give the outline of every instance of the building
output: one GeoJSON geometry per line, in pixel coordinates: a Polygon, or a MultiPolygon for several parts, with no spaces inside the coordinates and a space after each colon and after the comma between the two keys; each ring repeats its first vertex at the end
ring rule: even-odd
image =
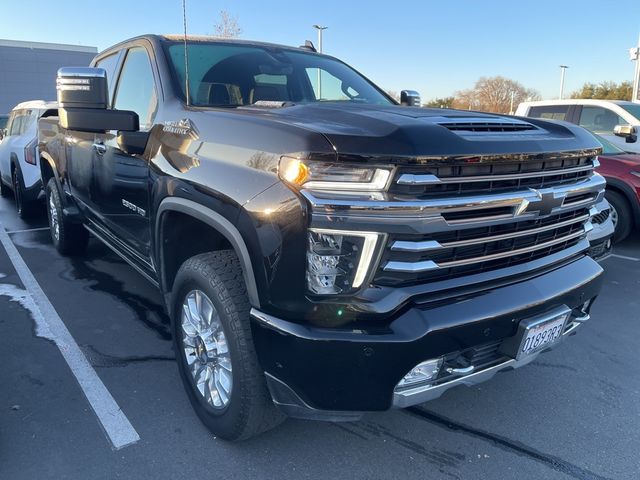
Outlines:
{"type": "Polygon", "coordinates": [[[55,80],[57,70],[63,66],[87,66],[97,53],[97,48],[93,47],[59,44],[5,40],[0,39],[0,114],[7,113],[18,103],[31,100],[56,100],[55,80]]]}

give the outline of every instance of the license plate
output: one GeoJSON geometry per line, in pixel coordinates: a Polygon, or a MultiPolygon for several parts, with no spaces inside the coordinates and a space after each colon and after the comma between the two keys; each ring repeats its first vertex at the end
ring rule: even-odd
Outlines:
{"type": "Polygon", "coordinates": [[[561,338],[569,313],[563,313],[552,318],[541,321],[537,321],[525,326],[524,330],[516,358],[520,359],[540,351],[549,347],[561,338]]]}

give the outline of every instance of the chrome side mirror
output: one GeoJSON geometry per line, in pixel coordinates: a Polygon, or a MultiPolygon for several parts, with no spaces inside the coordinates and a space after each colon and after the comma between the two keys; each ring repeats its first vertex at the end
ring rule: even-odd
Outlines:
{"type": "Polygon", "coordinates": [[[77,108],[108,109],[108,92],[106,71],[101,68],[79,67],[63,67],[58,70],[56,82],[57,97],[58,103],[61,108],[77,108]]]}
{"type": "Polygon", "coordinates": [[[401,99],[400,103],[404,106],[414,106],[421,107],[421,100],[420,95],[417,91],[409,90],[401,90],[401,99]]]}
{"type": "Polygon", "coordinates": [[[614,135],[625,138],[626,143],[633,143],[637,141],[637,131],[635,127],[630,125],[616,125],[614,128],[614,135]]]}

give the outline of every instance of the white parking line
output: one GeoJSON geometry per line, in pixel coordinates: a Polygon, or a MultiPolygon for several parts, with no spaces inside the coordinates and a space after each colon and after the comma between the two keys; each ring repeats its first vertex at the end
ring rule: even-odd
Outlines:
{"type": "Polygon", "coordinates": [[[610,257],[613,257],[627,260],[634,261],[640,261],[640,258],[637,258],[623,255],[615,254],[611,254],[610,257]]]}
{"type": "Polygon", "coordinates": [[[77,380],[81,388],[114,448],[119,449],[139,441],[140,437],[97,374],[68,330],[29,269],[0,222],[0,240],[25,288],[40,313],[34,320],[46,323],[38,326],[47,329],[50,334],[49,338],[54,341],[77,380]]]}
{"type": "Polygon", "coordinates": [[[7,231],[5,232],[8,234],[26,233],[30,232],[47,231],[51,228],[47,227],[40,227],[42,228],[37,228],[19,230],[7,231]]]}

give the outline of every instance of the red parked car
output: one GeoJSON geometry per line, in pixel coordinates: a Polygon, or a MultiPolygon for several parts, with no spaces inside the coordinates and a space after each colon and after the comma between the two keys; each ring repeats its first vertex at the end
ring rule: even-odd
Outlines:
{"type": "Polygon", "coordinates": [[[614,239],[616,243],[627,237],[635,228],[640,226],[640,154],[627,153],[598,135],[594,135],[601,143],[603,147],[603,153],[599,156],[600,166],[596,171],[606,178],[607,183],[606,192],[606,197],[611,205],[611,213],[615,228],[614,239]]]}

